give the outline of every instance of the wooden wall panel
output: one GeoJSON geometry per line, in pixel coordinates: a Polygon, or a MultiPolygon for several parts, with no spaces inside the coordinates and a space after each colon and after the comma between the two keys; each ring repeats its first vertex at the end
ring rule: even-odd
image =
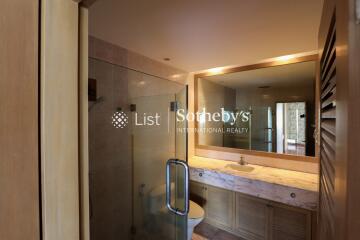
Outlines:
{"type": "Polygon", "coordinates": [[[42,0],[41,15],[41,156],[42,200],[43,240],[78,240],[80,236],[79,215],[79,155],[78,144],[79,140],[78,75],[78,49],[79,29],[78,24],[79,14],[78,3],[71,0],[42,0]]]}
{"type": "Polygon", "coordinates": [[[39,189],[39,181],[38,132],[38,0],[0,0],[0,7],[0,125],[0,239],[9,240],[38,240],[40,236],[39,189]]]}
{"type": "Polygon", "coordinates": [[[360,207],[359,209],[360,195],[359,187],[360,179],[360,159],[359,155],[360,143],[360,66],[360,23],[356,23],[355,10],[355,2],[359,3],[358,4],[357,8],[360,9],[360,0],[350,1],[342,7],[348,8],[348,21],[344,22],[348,24],[349,34],[349,64],[350,68],[349,75],[348,91],[349,115],[349,127],[348,125],[349,133],[348,140],[349,144],[348,155],[349,162],[348,163],[348,198],[349,196],[348,205],[348,227],[347,225],[349,239],[358,239],[360,235],[360,207]]]}
{"type": "Polygon", "coordinates": [[[336,173],[335,190],[335,196],[336,206],[335,210],[336,218],[335,222],[336,228],[335,235],[336,239],[342,239],[346,240],[359,239],[360,233],[360,209],[358,206],[360,199],[359,185],[360,179],[360,163],[359,159],[360,139],[360,114],[359,110],[360,82],[360,72],[359,68],[360,56],[360,25],[356,24],[355,9],[355,0],[336,0],[337,30],[337,71],[342,80],[338,82],[337,100],[338,98],[337,111],[337,123],[336,127],[337,143],[337,152],[335,169],[336,173]]]}

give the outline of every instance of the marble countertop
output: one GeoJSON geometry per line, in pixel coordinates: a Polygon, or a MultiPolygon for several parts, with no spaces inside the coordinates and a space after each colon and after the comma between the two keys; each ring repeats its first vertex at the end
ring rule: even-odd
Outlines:
{"type": "Polygon", "coordinates": [[[319,177],[317,174],[313,174],[295,171],[248,164],[246,168],[251,167],[252,171],[241,171],[230,168],[230,165],[237,165],[237,163],[228,161],[199,157],[193,157],[189,161],[191,181],[192,180],[230,190],[243,193],[273,201],[311,210],[317,210],[319,177]]]}

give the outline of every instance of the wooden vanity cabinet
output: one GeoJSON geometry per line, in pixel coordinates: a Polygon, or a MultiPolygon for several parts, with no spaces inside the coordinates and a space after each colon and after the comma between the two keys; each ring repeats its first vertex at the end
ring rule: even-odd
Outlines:
{"type": "Polygon", "coordinates": [[[192,181],[190,185],[190,195],[191,199],[203,207],[205,211],[205,222],[239,236],[247,240],[312,240],[312,235],[313,229],[316,224],[312,221],[312,217],[316,214],[308,210],[293,207],[283,204],[278,203],[227,190],[192,181]]]}

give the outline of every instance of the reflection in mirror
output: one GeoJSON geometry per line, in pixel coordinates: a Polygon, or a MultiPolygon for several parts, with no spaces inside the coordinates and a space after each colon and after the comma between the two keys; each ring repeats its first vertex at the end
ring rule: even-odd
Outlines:
{"type": "Polygon", "coordinates": [[[315,73],[316,63],[312,61],[297,63],[219,75],[197,78],[197,111],[201,113],[198,129],[198,145],[213,146],[271,152],[307,156],[315,156],[315,144],[313,136],[315,128],[315,73]],[[217,121],[218,115],[221,120],[217,121]]]}

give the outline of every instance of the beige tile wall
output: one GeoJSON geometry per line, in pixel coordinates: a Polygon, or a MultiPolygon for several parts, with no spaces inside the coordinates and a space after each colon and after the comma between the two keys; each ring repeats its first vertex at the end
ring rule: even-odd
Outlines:
{"type": "Polygon", "coordinates": [[[97,85],[98,96],[103,97],[103,101],[96,104],[90,102],[91,109],[89,112],[89,144],[90,176],[91,238],[95,240],[109,240],[121,238],[127,239],[130,235],[131,219],[132,189],[131,181],[132,177],[131,164],[131,137],[129,128],[119,129],[115,129],[111,123],[111,117],[118,106],[123,106],[128,105],[128,81],[121,81],[127,77],[127,72],[108,63],[101,61],[90,59],[89,66],[89,77],[94,78],[98,80],[97,85]]]}
{"type": "Polygon", "coordinates": [[[182,70],[152,59],[142,55],[126,49],[119,46],[114,45],[97,38],[90,36],[89,39],[89,57],[94,58],[108,62],[119,66],[123,66],[131,69],[155,76],[184,84],[186,81],[188,74],[186,71],[182,70]]]}

